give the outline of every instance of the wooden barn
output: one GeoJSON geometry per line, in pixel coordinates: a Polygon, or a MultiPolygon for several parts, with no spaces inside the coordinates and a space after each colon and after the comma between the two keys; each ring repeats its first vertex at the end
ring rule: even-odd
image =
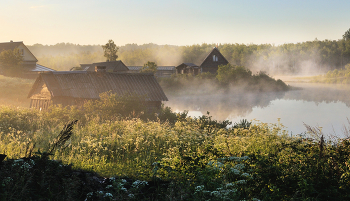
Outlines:
{"type": "Polygon", "coordinates": [[[103,67],[105,68],[107,72],[125,72],[129,70],[125,64],[120,60],[115,61],[99,62],[96,63],[88,64],[80,64],[81,69],[79,70],[90,71],[95,71],[95,69],[99,67],[103,67]]]}
{"type": "Polygon", "coordinates": [[[40,73],[28,95],[31,100],[30,107],[44,110],[53,104],[60,104],[63,106],[80,105],[87,100],[95,100],[99,99],[99,95],[104,92],[110,92],[122,96],[127,95],[143,97],[144,105],[148,108],[161,108],[161,101],[169,101],[153,74],[149,73],[116,73],[100,72],[78,71],[57,71],[55,72],[50,72],[40,73]]]}
{"type": "Polygon", "coordinates": [[[214,47],[212,51],[207,55],[201,64],[202,65],[197,66],[196,64],[190,63],[183,63],[176,67],[176,73],[179,74],[189,74],[196,75],[200,73],[202,73],[209,72],[214,74],[217,72],[219,64],[220,65],[226,65],[229,63],[216,47],[214,47]]]}
{"type": "MultiPolygon", "coordinates": [[[[157,71],[155,72],[155,76],[158,77],[171,77],[171,75],[176,73],[176,71],[175,66],[157,66],[157,71]]],[[[127,66],[129,70],[129,72],[138,72],[136,73],[140,72],[143,66],[127,66]]]]}
{"type": "Polygon", "coordinates": [[[200,66],[201,72],[208,72],[213,73],[215,74],[217,72],[219,64],[220,65],[226,65],[229,63],[226,59],[215,46],[212,51],[208,54],[206,58],[205,58],[200,66]]]}
{"type": "Polygon", "coordinates": [[[184,63],[180,64],[180,65],[176,67],[176,74],[187,74],[198,75],[199,73],[199,66],[196,65],[192,63],[184,63]]]}

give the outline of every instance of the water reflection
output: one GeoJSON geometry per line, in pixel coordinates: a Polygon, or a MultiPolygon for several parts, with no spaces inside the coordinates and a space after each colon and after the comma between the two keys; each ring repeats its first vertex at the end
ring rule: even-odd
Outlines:
{"type": "Polygon", "coordinates": [[[285,92],[272,93],[245,93],[233,91],[225,94],[221,93],[209,95],[176,96],[172,95],[168,95],[169,101],[165,104],[178,111],[189,110],[189,114],[199,116],[209,111],[211,116],[218,120],[229,120],[237,123],[241,119],[245,118],[249,120],[256,119],[266,123],[278,123],[279,117],[283,125],[285,125],[290,133],[297,134],[307,131],[303,124],[305,123],[311,126],[322,126],[325,134],[330,134],[342,137],[344,125],[348,125],[347,117],[350,117],[350,87],[342,85],[330,85],[302,83],[288,83],[291,85],[302,89],[285,92]]]}
{"type": "Polygon", "coordinates": [[[272,100],[283,98],[286,92],[272,93],[273,92],[265,93],[242,93],[240,92],[236,93],[232,92],[229,94],[203,95],[181,96],[176,96],[168,95],[169,101],[165,104],[178,111],[188,110],[194,114],[206,114],[208,110],[211,116],[218,120],[224,120],[232,118],[241,116],[245,116],[252,112],[253,107],[258,107],[263,108],[268,106],[272,100]]]}

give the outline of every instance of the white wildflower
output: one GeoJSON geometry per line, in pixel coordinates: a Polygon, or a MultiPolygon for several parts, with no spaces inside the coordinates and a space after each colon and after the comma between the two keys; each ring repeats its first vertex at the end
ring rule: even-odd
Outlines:
{"type": "Polygon", "coordinates": [[[246,180],[239,180],[234,183],[238,184],[245,184],[246,182],[246,180]]]}
{"type": "Polygon", "coordinates": [[[234,168],[230,168],[231,172],[232,172],[237,175],[240,174],[240,170],[234,168]]]}
{"type": "Polygon", "coordinates": [[[113,195],[111,193],[107,193],[103,196],[106,197],[111,197],[112,199],[113,195]]]}
{"type": "Polygon", "coordinates": [[[243,173],[242,176],[246,177],[250,177],[250,174],[246,173],[243,173]]]}
{"type": "Polygon", "coordinates": [[[234,168],[240,170],[244,169],[245,165],[243,164],[237,164],[237,166],[236,164],[234,168]]]}
{"type": "Polygon", "coordinates": [[[229,188],[234,186],[234,183],[227,183],[226,186],[226,188],[229,188]]]}
{"type": "Polygon", "coordinates": [[[204,190],[204,185],[200,185],[202,186],[196,186],[195,189],[196,192],[199,192],[204,190]]]}

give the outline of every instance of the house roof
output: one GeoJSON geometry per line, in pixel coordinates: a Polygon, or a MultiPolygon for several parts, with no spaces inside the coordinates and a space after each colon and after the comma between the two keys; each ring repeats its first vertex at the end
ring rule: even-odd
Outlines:
{"type": "Polygon", "coordinates": [[[126,95],[135,95],[145,97],[145,101],[168,101],[168,100],[162,89],[152,73],[108,73],[80,71],[56,71],[52,72],[40,73],[28,95],[29,99],[34,93],[36,88],[40,87],[44,82],[50,92],[52,97],[67,97],[89,99],[98,99],[101,93],[110,91],[111,93],[115,93],[121,96],[126,95]]]}
{"type": "Polygon", "coordinates": [[[95,66],[106,66],[106,70],[108,71],[112,70],[113,72],[120,71],[127,71],[129,70],[125,64],[120,60],[117,61],[101,62],[89,64],[81,64],[81,67],[87,71],[95,71],[95,66]]]}
{"type": "Polygon", "coordinates": [[[202,67],[203,65],[208,59],[210,60],[213,58],[209,58],[212,54],[216,54],[221,56],[224,60],[225,63],[229,63],[226,59],[216,47],[214,47],[212,51],[207,55],[203,61],[200,66],[202,67]]]}
{"type": "MultiPolygon", "coordinates": [[[[157,66],[157,70],[166,70],[173,71],[175,70],[175,66],[157,66]]],[[[143,66],[127,66],[129,70],[134,71],[139,71],[141,70],[143,66]]]]}
{"type": "Polygon", "coordinates": [[[22,44],[24,43],[22,42],[3,42],[5,43],[0,43],[0,52],[4,50],[13,50],[18,47],[22,44]]]}
{"type": "Polygon", "coordinates": [[[40,64],[36,64],[36,67],[33,69],[29,71],[36,72],[51,71],[55,71],[56,70],[40,65],[40,64]]]}
{"type": "Polygon", "coordinates": [[[35,59],[36,63],[38,61],[34,55],[32,53],[24,44],[22,41],[16,42],[11,42],[13,41],[9,42],[0,43],[0,52],[2,52],[4,50],[14,50],[14,49],[19,47],[22,44],[35,59]]]}
{"type": "Polygon", "coordinates": [[[182,66],[194,67],[198,67],[198,66],[192,63],[183,63],[179,65],[175,68],[182,66]]]}

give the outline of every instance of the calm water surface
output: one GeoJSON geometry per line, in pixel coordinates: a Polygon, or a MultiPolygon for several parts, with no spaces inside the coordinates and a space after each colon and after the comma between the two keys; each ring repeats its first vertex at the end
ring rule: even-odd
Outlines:
{"type": "Polygon", "coordinates": [[[344,137],[344,126],[349,127],[350,125],[347,119],[350,115],[350,86],[303,83],[287,82],[289,85],[302,88],[299,90],[294,90],[286,92],[270,93],[239,93],[231,92],[226,94],[182,96],[168,96],[169,100],[166,105],[171,107],[175,111],[181,111],[188,110],[190,116],[201,116],[209,111],[211,116],[216,119],[221,120],[229,120],[233,122],[238,122],[243,119],[277,124],[279,119],[281,124],[285,126],[289,133],[295,135],[306,131],[304,124],[314,127],[322,127],[323,134],[330,135],[334,135],[340,137],[344,137]]]}

